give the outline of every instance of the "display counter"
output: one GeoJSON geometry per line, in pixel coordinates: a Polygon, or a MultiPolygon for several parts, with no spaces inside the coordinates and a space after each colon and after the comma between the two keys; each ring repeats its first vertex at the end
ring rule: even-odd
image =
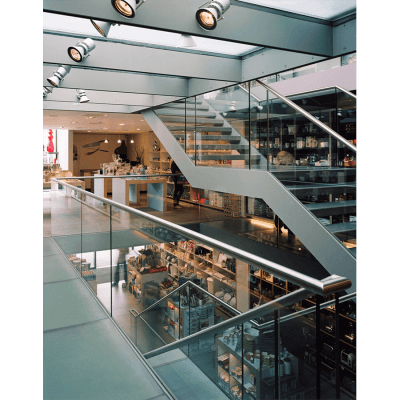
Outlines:
{"type": "Polygon", "coordinates": [[[129,206],[129,203],[134,203],[135,205],[139,205],[141,200],[140,193],[140,187],[144,181],[147,185],[147,206],[159,211],[165,212],[167,210],[166,193],[167,188],[166,187],[167,180],[154,178],[144,180],[140,179],[118,178],[114,178],[112,184],[112,200],[125,205],[129,206]]]}
{"type": "Polygon", "coordinates": [[[105,178],[105,176],[101,174],[94,174],[95,177],[103,177],[92,180],[94,181],[94,189],[93,193],[98,196],[107,198],[107,194],[112,192],[112,178],[105,178]]]}

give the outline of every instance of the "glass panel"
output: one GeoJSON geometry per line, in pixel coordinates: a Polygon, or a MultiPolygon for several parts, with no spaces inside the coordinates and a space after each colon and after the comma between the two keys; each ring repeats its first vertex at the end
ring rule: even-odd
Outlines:
{"type": "MultiPolygon", "coordinates": [[[[208,108],[208,111],[201,113],[199,110],[196,117],[197,142],[196,166],[203,166],[237,168],[248,168],[249,160],[249,148],[248,144],[249,134],[249,112],[248,114],[249,102],[248,87],[245,85],[236,85],[199,96],[198,100],[203,106],[208,108]]],[[[254,155],[255,162],[260,158],[256,155],[254,155]]]]}
{"type": "Polygon", "coordinates": [[[90,287],[107,310],[111,314],[112,298],[112,294],[111,290],[112,286],[112,260],[115,256],[112,251],[110,229],[110,208],[107,204],[86,195],[82,207],[82,244],[79,256],[82,260],[82,275],[90,287]]]}
{"type": "MultiPolygon", "coordinates": [[[[266,113],[262,113],[258,121],[259,139],[258,146],[263,149],[269,161],[267,167],[286,187],[294,195],[349,249],[356,248],[356,154],[342,143],[295,109],[266,90],[265,101],[261,102],[266,113]],[[339,206],[336,202],[342,202],[339,206]]],[[[338,89],[333,88],[289,96],[289,100],[341,135],[351,143],[356,144],[356,102],[354,98],[338,89]]],[[[304,246],[293,236],[288,248],[299,249],[300,254],[304,253],[304,246]]],[[[255,84],[254,92],[260,91],[255,84]]]]}
{"type": "MultiPolygon", "coordinates": [[[[282,350],[280,354],[280,360],[283,364],[280,361],[280,383],[281,397],[297,394],[295,398],[312,399],[316,399],[316,342],[315,311],[310,313],[297,317],[285,322],[279,322],[280,339],[282,346],[282,350]]],[[[299,311],[303,309],[303,304],[300,302],[295,305],[282,310],[281,317],[287,315],[293,314],[296,310],[299,311]]],[[[331,398],[335,398],[335,394],[331,398]]]]}
{"type": "Polygon", "coordinates": [[[190,98],[169,103],[155,110],[158,116],[165,125],[170,131],[173,136],[183,149],[189,154],[194,154],[195,144],[195,136],[194,138],[196,109],[197,109],[198,105],[201,111],[202,107],[196,103],[196,97],[190,98]]]}

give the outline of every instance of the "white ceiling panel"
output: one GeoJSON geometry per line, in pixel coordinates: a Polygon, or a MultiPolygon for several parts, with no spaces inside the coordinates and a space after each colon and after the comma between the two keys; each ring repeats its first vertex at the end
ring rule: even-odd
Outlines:
{"type": "MultiPolygon", "coordinates": [[[[180,34],[150,29],[121,25],[116,25],[111,27],[110,31],[108,35],[108,39],[113,39],[127,41],[134,43],[141,43],[160,46],[181,48],[181,36],[180,34]]],[[[89,19],[86,19],[49,13],[43,13],[43,29],[47,30],[101,37],[100,33],[94,28],[89,19]]],[[[261,47],[254,46],[231,42],[200,37],[196,36],[192,36],[196,44],[196,47],[191,47],[190,51],[209,52],[207,53],[241,56],[248,54],[261,48],[261,47]]]]}
{"type": "Polygon", "coordinates": [[[303,15],[305,15],[327,20],[334,19],[339,16],[356,8],[356,0],[239,0],[246,3],[255,4],[279,10],[291,12],[303,15]]]}

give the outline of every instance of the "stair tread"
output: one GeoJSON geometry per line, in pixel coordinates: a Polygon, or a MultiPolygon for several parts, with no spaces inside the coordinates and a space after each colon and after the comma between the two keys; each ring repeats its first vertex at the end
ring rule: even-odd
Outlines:
{"type": "MultiPolygon", "coordinates": [[[[162,108],[164,109],[159,109],[155,110],[156,114],[160,116],[170,116],[185,117],[185,110],[168,108],[162,108]]],[[[204,118],[215,118],[216,116],[215,112],[206,111],[202,111],[186,110],[186,117],[191,117],[204,118]]]]}
{"type": "MultiPolygon", "coordinates": [[[[186,104],[186,109],[193,110],[197,109],[198,110],[208,111],[209,110],[209,106],[205,104],[197,104],[196,106],[193,104],[186,104]]],[[[165,107],[179,109],[185,109],[185,104],[183,103],[169,103],[162,106],[165,107]]]]}
{"type": "MultiPolygon", "coordinates": [[[[236,142],[240,142],[241,138],[240,136],[219,135],[209,135],[207,136],[197,136],[196,138],[196,142],[199,142],[207,140],[208,141],[221,141],[236,142]]],[[[182,137],[183,140],[185,138],[184,134],[180,135],[174,135],[175,138],[182,137]]],[[[191,140],[195,140],[194,136],[193,135],[190,139],[191,140]]]]}
{"type": "Polygon", "coordinates": [[[347,232],[356,231],[356,222],[343,222],[345,223],[329,224],[325,225],[326,229],[327,229],[332,233],[343,233],[347,232]]]}
{"type": "MultiPolygon", "coordinates": [[[[224,120],[221,119],[203,118],[186,117],[186,123],[194,123],[196,122],[198,124],[205,123],[214,125],[221,126],[224,124],[224,120]]],[[[184,116],[180,117],[181,116],[166,116],[162,118],[159,118],[164,122],[185,122],[185,118],[184,116]]]]}
{"type": "Polygon", "coordinates": [[[316,203],[306,204],[304,205],[307,209],[311,211],[316,210],[331,209],[336,208],[355,207],[356,205],[356,200],[345,200],[347,201],[332,202],[316,203]]]}
{"type": "MultiPolygon", "coordinates": [[[[228,127],[212,126],[200,126],[196,127],[196,132],[219,132],[224,133],[224,132],[228,133],[232,132],[232,128],[228,127]]],[[[184,130],[184,126],[167,126],[168,128],[171,132],[176,131],[180,131],[184,130]]],[[[191,133],[194,132],[194,127],[187,127],[187,130],[186,128],[187,133],[191,133]]]]}
{"type": "MultiPolygon", "coordinates": [[[[228,144],[218,144],[214,145],[204,145],[197,151],[204,152],[202,151],[229,150],[244,150],[248,149],[248,145],[228,144]]],[[[194,149],[194,145],[187,145],[186,148],[192,150],[190,149],[194,149]]]]}
{"type": "MultiPolygon", "coordinates": [[[[229,154],[223,155],[225,154],[207,155],[203,155],[200,153],[201,154],[197,154],[197,158],[199,161],[206,160],[248,160],[249,158],[248,154],[239,154],[235,155],[229,154]]],[[[259,160],[259,155],[252,155],[251,158],[253,160],[259,160]]],[[[193,155],[189,155],[190,159],[195,157],[194,153],[193,155]]]]}
{"type": "Polygon", "coordinates": [[[348,249],[356,258],[356,249],[358,248],[355,247],[354,248],[350,248],[348,249]]]}
{"type": "Polygon", "coordinates": [[[286,185],[286,188],[290,191],[295,192],[293,191],[308,190],[314,190],[323,189],[330,190],[334,189],[347,190],[356,190],[356,185],[350,184],[324,184],[322,183],[318,185],[319,184],[312,184],[308,185],[300,182],[296,185],[286,185]]]}

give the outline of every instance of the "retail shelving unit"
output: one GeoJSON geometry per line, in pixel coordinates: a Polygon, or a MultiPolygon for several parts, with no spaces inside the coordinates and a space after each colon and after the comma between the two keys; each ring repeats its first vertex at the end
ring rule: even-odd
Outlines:
{"type": "Polygon", "coordinates": [[[171,160],[169,154],[162,145],[156,150],[150,150],[149,153],[149,161],[148,161],[150,169],[156,172],[166,173],[170,172],[170,168],[171,160]]]}

